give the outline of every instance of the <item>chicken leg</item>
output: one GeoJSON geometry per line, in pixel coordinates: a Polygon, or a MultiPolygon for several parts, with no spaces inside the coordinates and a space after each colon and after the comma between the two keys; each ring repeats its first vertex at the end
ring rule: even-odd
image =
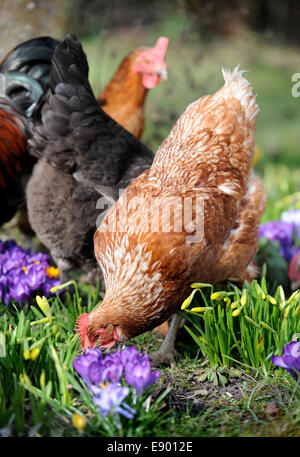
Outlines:
{"type": "Polygon", "coordinates": [[[152,366],[156,366],[162,363],[166,363],[170,364],[174,362],[174,356],[176,355],[175,344],[176,337],[178,329],[183,325],[184,320],[180,315],[174,314],[167,334],[158,352],[151,354],[151,362],[152,366]]]}

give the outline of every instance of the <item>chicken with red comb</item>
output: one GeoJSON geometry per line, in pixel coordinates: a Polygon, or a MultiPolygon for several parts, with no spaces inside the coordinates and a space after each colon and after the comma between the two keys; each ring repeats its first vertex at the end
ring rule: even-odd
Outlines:
{"type": "Polygon", "coordinates": [[[144,107],[147,95],[150,89],[154,88],[163,80],[167,79],[168,75],[166,60],[166,55],[169,39],[165,37],[160,37],[153,48],[140,47],[129,53],[123,60],[112,78],[100,95],[99,100],[101,106],[105,112],[121,125],[140,139],[144,128],[144,107]]]}
{"type": "MultiPolygon", "coordinates": [[[[178,308],[189,293],[189,285],[193,282],[203,282],[213,284],[229,279],[240,283],[255,278],[258,269],[252,264],[258,248],[258,228],[265,206],[265,194],[262,182],[252,169],[255,144],[254,138],[258,108],[251,86],[237,66],[232,72],[223,70],[224,85],[216,94],[204,96],[188,106],[156,153],[152,166],[133,181],[121,195],[118,201],[110,208],[94,236],[94,252],[105,278],[106,293],[102,303],[89,314],[89,326],[82,330],[84,347],[94,346],[100,337],[99,347],[110,343],[114,340],[122,342],[162,324],[178,308]]],[[[159,356],[169,358],[178,325],[172,324],[159,356]]]]}

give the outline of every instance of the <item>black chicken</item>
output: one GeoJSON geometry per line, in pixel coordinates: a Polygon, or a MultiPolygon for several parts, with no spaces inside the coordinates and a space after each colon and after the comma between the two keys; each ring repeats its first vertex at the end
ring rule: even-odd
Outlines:
{"type": "Polygon", "coordinates": [[[101,195],[110,201],[118,198],[120,189],[125,189],[132,180],[151,166],[154,157],[152,152],[130,133],[118,124],[103,111],[94,96],[88,80],[88,64],[81,45],[74,36],[68,35],[64,41],[57,46],[53,58],[53,66],[50,76],[49,89],[39,104],[32,125],[32,137],[29,141],[31,154],[39,158],[27,187],[27,202],[30,222],[40,241],[48,247],[60,270],[62,279],[66,279],[68,269],[81,267],[90,274],[91,281],[100,274],[94,255],[93,236],[96,229],[96,220],[99,213],[95,207],[101,195]]]}

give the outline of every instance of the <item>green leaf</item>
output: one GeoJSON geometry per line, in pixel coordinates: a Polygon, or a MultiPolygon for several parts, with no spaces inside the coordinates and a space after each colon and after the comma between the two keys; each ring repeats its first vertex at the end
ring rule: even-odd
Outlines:
{"type": "Polygon", "coordinates": [[[4,333],[0,333],[0,357],[6,357],[6,340],[5,335],[4,333]]]}

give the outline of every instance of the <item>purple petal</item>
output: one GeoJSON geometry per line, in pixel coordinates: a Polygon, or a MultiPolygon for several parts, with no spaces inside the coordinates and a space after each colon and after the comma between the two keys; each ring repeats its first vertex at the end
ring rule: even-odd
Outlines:
{"type": "Polygon", "coordinates": [[[289,368],[284,362],[282,357],[278,356],[272,356],[271,359],[273,364],[274,364],[280,367],[287,369],[289,368]]]}

